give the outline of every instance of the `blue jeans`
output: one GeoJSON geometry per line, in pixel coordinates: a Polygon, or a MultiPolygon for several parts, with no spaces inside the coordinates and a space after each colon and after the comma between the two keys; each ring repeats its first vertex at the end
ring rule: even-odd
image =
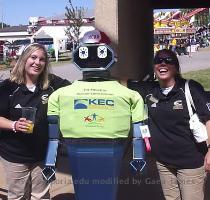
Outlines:
{"type": "Polygon", "coordinates": [[[176,46],[172,46],[171,50],[174,52],[175,52],[176,48],[176,46]]]}

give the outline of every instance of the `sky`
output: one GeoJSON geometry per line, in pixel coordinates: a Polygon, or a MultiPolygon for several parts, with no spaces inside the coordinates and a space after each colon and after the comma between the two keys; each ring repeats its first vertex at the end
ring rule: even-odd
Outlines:
{"type": "MultiPolygon", "coordinates": [[[[68,0],[0,0],[0,20],[7,24],[12,25],[28,25],[28,21],[29,17],[38,17],[40,16],[45,17],[49,17],[57,15],[64,14],[66,10],[65,9],[66,6],[69,6],[68,0]]],[[[72,0],[72,3],[74,6],[86,8],[93,8],[95,7],[94,2],[94,0],[72,0]]]]}

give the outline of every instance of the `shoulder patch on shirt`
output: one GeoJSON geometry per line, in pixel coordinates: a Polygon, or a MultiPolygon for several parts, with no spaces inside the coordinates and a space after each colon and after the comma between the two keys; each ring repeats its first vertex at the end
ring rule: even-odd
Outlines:
{"type": "Polygon", "coordinates": [[[183,107],[182,100],[179,100],[175,101],[173,106],[173,110],[178,110],[183,109],[183,107]]]}
{"type": "Polygon", "coordinates": [[[160,101],[156,98],[151,94],[150,94],[146,96],[150,97],[148,98],[151,102],[156,103],[158,103],[160,101]]]}
{"type": "Polygon", "coordinates": [[[206,105],[209,111],[210,111],[210,103],[207,103],[206,105]]]}

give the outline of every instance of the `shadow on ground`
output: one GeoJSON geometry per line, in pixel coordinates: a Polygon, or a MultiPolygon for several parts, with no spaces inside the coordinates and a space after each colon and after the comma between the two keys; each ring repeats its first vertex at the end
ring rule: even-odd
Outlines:
{"type": "Polygon", "coordinates": [[[0,196],[0,200],[7,200],[7,197],[6,193],[7,195],[7,190],[2,188],[0,188],[0,194],[1,192],[0,196]],[[6,194],[1,194],[4,193],[6,194]]]}
{"type": "Polygon", "coordinates": [[[138,176],[134,174],[131,174],[131,172],[129,166],[129,162],[131,159],[132,152],[130,148],[130,150],[125,157],[123,164],[121,179],[124,180],[124,184],[119,184],[118,200],[127,200],[128,195],[129,195],[129,199],[136,200],[142,199],[145,200],[164,200],[164,199],[160,183],[160,181],[156,166],[153,157],[150,155],[147,156],[147,167],[144,174],[142,176],[138,176]]]}
{"type": "Polygon", "coordinates": [[[52,198],[52,200],[75,200],[74,197],[74,195],[69,193],[62,193],[64,194],[59,194],[52,198]]]}

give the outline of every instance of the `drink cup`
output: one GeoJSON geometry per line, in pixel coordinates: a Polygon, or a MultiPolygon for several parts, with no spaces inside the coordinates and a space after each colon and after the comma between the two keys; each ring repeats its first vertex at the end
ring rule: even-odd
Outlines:
{"type": "Polygon", "coordinates": [[[33,129],[35,121],[36,112],[37,108],[33,107],[22,107],[22,117],[28,119],[26,120],[30,120],[31,122],[29,125],[29,127],[27,133],[32,133],[33,131],[33,129]]]}

